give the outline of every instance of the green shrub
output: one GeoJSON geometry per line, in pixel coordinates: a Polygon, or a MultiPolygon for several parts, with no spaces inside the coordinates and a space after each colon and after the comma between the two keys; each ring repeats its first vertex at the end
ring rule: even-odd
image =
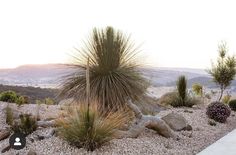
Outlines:
{"type": "Polygon", "coordinates": [[[18,99],[18,98],[17,94],[13,91],[4,91],[6,92],[2,92],[0,95],[0,101],[8,102],[12,103],[16,103],[18,99]]]}
{"type": "Polygon", "coordinates": [[[115,129],[119,128],[124,125],[124,124],[127,120],[127,115],[123,112],[108,112],[104,115],[98,111],[96,104],[92,104],[92,107],[89,108],[89,111],[87,106],[81,105],[80,107],[76,106],[72,107],[68,110],[67,116],[65,118],[61,118],[58,122],[59,130],[59,135],[67,141],[72,145],[79,147],[79,148],[82,147],[88,150],[88,151],[92,151],[99,147],[103,144],[111,140],[115,135],[115,129]]]}
{"type": "Polygon", "coordinates": [[[6,123],[11,126],[12,126],[14,121],[13,118],[13,114],[12,109],[8,106],[10,105],[8,105],[5,110],[7,111],[5,111],[6,113],[6,123]]]}
{"type": "Polygon", "coordinates": [[[236,111],[236,99],[229,101],[229,107],[232,109],[230,110],[236,111]]]}
{"type": "Polygon", "coordinates": [[[27,96],[21,96],[17,94],[15,93],[17,92],[11,91],[4,91],[6,92],[2,92],[0,95],[0,101],[8,102],[11,103],[15,103],[19,105],[25,104],[29,102],[29,100],[27,96]]]}
{"type": "Polygon", "coordinates": [[[231,111],[229,107],[221,102],[215,101],[217,102],[213,102],[207,107],[207,111],[206,113],[209,118],[221,123],[224,123],[230,115],[231,111]]]}
{"type": "Polygon", "coordinates": [[[37,124],[36,119],[29,114],[21,114],[20,117],[20,122],[14,122],[14,126],[13,124],[12,129],[15,133],[17,132],[24,133],[22,134],[28,135],[30,134],[37,129],[37,124]]]}

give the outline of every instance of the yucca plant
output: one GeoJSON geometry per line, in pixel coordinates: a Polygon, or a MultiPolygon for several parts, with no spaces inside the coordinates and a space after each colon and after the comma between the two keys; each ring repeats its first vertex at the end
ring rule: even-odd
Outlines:
{"type": "Polygon", "coordinates": [[[73,55],[73,63],[72,67],[76,69],[76,72],[70,75],[66,76],[63,82],[61,91],[59,96],[68,97],[72,97],[79,101],[86,101],[86,63],[88,58],[90,58],[89,72],[90,76],[90,86],[91,90],[90,95],[91,100],[97,99],[100,106],[104,109],[118,109],[124,106],[127,99],[137,100],[145,91],[148,85],[147,81],[141,76],[141,72],[139,71],[137,62],[135,58],[137,52],[137,48],[135,48],[133,43],[130,42],[130,37],[125,36],[124,34],[119,31],[114,30],[112,27],[108,27],[105,29],[100,29],[94,28],[91,39],[85,44],[85,48],[77,49],[73,55]]]}
{"type": "Polygon", "coordinates": [[[58,130],[59,135],[71,144],[80,148],[83,147],[88,151],[92,151],[101,146],[105,143],[109,141],[114,137],[115,137],[116,131],[126,123],[128,119],[128,114],[124,111],[123,112],[119,111],[113,112],[115,111],[106,112],[106,116],[97,109],[97,103],[92,103],[89,108],[86,104],[81,104],[73,106],[68,109],[68,113],[62,117],[58,120],[57,125],[59,126],[58,130]]]}

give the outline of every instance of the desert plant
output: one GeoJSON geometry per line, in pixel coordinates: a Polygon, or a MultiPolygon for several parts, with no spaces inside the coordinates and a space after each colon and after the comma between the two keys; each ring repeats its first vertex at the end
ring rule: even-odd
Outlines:
{"type": "Polygon", "coordinates": [[[203,86],[197,83],[196,83],[192,85],[192,89],[195,94],[202,97],[203,95],[203,86]]]}
{"type": "Polygon", "coordinates": [[[48,105],[52,105],[56,102],[51,98],[45,98],[45,104],[48,105]]]}
{"type": "Polygon", "coordinates": [[[209,125],[212,126],[216,126],[217,125],[215,121],[211,119],[209,119],[208,122],[209,125]]]}
{"type": "Polygon", "coordinates": [[[212,102],[212,103],[208,105],[206,113],[209,118],[221,123],[224,123],[230,115],[231,111],[229,107],[221,102],[217,101],[216,102],[212,102]]]}
{"type": "Polygon", "coordinates": [[[236,99],[229,101],[229,107],[232,109],[230,110],[236,111],[236,99]]]}
{"type": "Polygon", "coordinates": [[[8,102],[13,103],[17,102],[18,97],[16,93],[13,91],[4,91],[6,92],[2,92],[0,95],[0,101],[8,102]]]}
{"type": "Polygon", "coordinates": [[[27,135],[31,134],[31,133],[37,129],[37,124],[36,119],[29,114],[21,114],[20,117],[20,122],[14,122],[14,126],[13,124],[12,129],[15,133],[19,132],[24,134],[27,135]]]}
{"type": "Polygon", "coordinates": [[[185,77],[186,76],[180,76],[177,81],[177,90],[180,102],[182,102],[182,105],[184,105],[186,101],[187,97],[187,81],[185,77]]]}
{"type": "Polygon", "coordinates": [[[127,37],[119,31],[114,30],[112,27],[108,27],[105,29],[94,29],[93,33],[91,38],[85,46],[87,48],[77,49],[76,48],[76,52],[73,56],[75,60],[71,66],[76,68],[76,73],[66,76],[61,88],[60,96],[67,97],[73,97],[79,101],[83,101],[86,100],[86,71],[87,59],[90,58],[89,72],[90,76],[90,85],[91,91],[90,96],[92,100],[97,99],[102,108],[112,109],[113,108],[117,109],[125,105],[127,99],[137,100],[145,91],[148,85],[147,81],[142,77],[135,58],[137,50],[131,42],[129,37],[127,37]]]}
{"type": "Polygon", "coordinates": [[[159,104],[164,105],[170,105],[174,107],[182,107],[180,106],[192,107],[192,106],[200,103],[200,100],[196,98],[189,95],[188,94],[185,100],[185,102],[183,102],[183,100],[179,97],[178,92],[170,92],[165,94],[158,100],[158,102],[159,104]]]}
{"type": "Polygon", "coordinates": [[[231,96],[232,95],[226,94],[228,95],[223,96],[222,101],[223,103],[228,104],[230,100],[231,96]]]}
{"type": "Polygon", "coordinates": [[[6,115],[6,123],[11,126],[11,124],[12,126],[14,121],[13,118],[13,114],[12,109],[8,106],[10,105],[8,105],[5,110],[7,111],[5,111],[6,115]]]}
{"type": "Polygon", "coordinates": [[[17,98],[16,102],[18,106],[19,104],[19,106],[26,103],[25,98],[24,96],[21,96],[17,97],[17,98]]]}
{"type": "Polygon", "coordinates": [[[214,64],[212,64],[212,68],[207,72],[213,77],[213,81],[220,87],[220,95],[218,101],[220,101],[222,97],[224,90],[230,85],[236,74],[236,60],[234,56],[227,56],[226,58],[227,50],[226,43],[223,43],[219,45],[219,57],[216,65],[214,64]]]}
{"type": "Polygon", "coordinates": [[[127,115],[123,112],[119,111],[115,112],[108,112],[104,116],[97,108],[96,103],[92,103],[90,107],[89,108],[89,113],[88,110],[88,106],[84,104],[80,104],[80,106],[75,106],[71,107],[67,114],[65,118],[60,118],[57,123],[60,128],[59,129],[59,135],[71,144],[76,146],[80,148],[81,146],[89,151],[92,151],[99,147],[110,140],[114,137],[116,133],[116,129],[117,129],[124,125],[124,124],[127,120],[127,115]]]}

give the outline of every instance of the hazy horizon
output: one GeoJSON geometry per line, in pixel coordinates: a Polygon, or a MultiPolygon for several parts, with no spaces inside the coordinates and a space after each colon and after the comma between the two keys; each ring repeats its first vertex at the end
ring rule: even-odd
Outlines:
{"type": "MultiPolygon", "coordinates": [[[[17,66],[11,67],[0,67],[0,71],[2,69],[16,69],[20,67],[31,66],[31,67],[36,66],[52,65],[67,65],[70,63],[46,63],[42,64],[38,63],[40,64],[22,64],[17,66]]],[[[205,70],[208,68],[199,68],[185,67],[181,67],[169,66],[171,67],[159,66],[145,65],[141,65],[140,67],[151,68],[168,69],[186,69],[201,70],[205,70]]]]}
{"type": "Polygon", "coordinates": [[[160,1],[154,0],[146,1],[142,0],[138,1],[132,0],[127,1],[123,0],[117,1],[105,0],[97,1],[93,0],[83,1],[59,1],[55,0],[47,1],[34,1],[26,0],[18,1],[11,0],[0,2],[0,16],[1,20],[0,29],[0,50],[1,54],[0,59],[0,68],[12,68],[26,64],[68,63],[70,58],[69,54],[75,47],[80,48],[90,35],[93,27],[103,28],[107,26],[112,26],[128,35],[131,34],[131,40],[135,42],[137,46],[141,45],[140,61],[147,66],[159,67],[182,68],[193,68],[205,69],[211,67],[211,60],[217,59],[217,49],[218,45],[222,40],[228,42],[229,54],[234,54],[236,50],[236,22],[234,22],[236,11],[234,7],[235,2],[230,0],[201,0],[197,1],[181,0],[177,1],[173,0],[160,1]]]}

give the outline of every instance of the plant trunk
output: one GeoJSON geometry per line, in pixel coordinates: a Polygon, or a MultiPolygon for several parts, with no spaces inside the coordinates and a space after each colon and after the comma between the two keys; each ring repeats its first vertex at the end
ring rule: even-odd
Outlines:
{"type": "Polygon", "coordinates": [[[222,95],[223,97],[224,88],[221,87],[220,96],[218,100],[219,101],[221,101],[222,95]]]}

